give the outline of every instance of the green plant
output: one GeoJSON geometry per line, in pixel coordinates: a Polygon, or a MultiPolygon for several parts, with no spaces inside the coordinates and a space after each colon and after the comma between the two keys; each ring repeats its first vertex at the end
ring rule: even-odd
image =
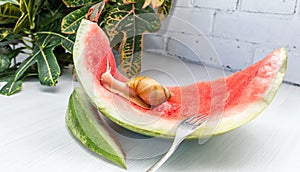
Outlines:
{"type": "Polygon", "coordinates": [[[7,82],[0,90],[0,94],[7,95],[12,95],[20,90],[24,79],[33,76],[38,76],[39,80],[42,85],[55,86],[64,67],[72,63],[72,49],[75,39],[75,34],[81,20],[89,15],[97,19],[100,26],[104,28],[114,48],[118,49],[121,55],[121,68],[128,77],[136,76],[140,71],[142,47],[143,33],[147,31],[154,32],[160,28],[160,20],[166,17],[170,10],[172,0],[83,0],[79,1],[69,0],[0,0],[0,82],[7,82]],[[94,8],[96,13],[89,13],[89,8],[94,8]],[[157,11],[152,9],[158,7],[157,11]]]}
{"type": "Polygon", "coordinates": [[[45,1],[39,0],[7,0],[1,1],[0,8],[0,55],[1,62],[0,65],[0,80],[7,82],[0,91],[1,94],[8,95],[14,94],[21,89],[22,81],[29,76],[38,76],[41,84],[51,86],[55,85],[63,67],[72,62],[72,57],[70,53],[72,50],[72,45],[75,39],[60,33],[60,24],[64,16],[68,14],[71,10],[59,0],[49,0],[45,1]],[[68,49],[68,53],[64,51],[68,49]],[[25,59],[17,59],[21,57],[25,59]]]}

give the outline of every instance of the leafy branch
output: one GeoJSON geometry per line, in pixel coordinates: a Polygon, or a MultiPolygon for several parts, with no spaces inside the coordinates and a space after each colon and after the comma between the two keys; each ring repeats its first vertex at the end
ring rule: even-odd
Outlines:
{"type": "Polygon", "coordinates": [[[38,76],[41,84],[49,86],[55,86],[63,68],[65,66],[72,63],[71,57],[67,62],[65,60],[66,56],[58,55],[62,52],[71,56],[72,45],[75,37],[68,37],[68,35],[61,33],[60,28],[61,21],[65,15],[69,14],[73,10],[66,7],[61,0],[49,0],[45,1],[41,0],[8,0],[0,2],[0,49],[2,49],[0,57],[0,81],[7,83],[1,88],[0,93],[4,95],[11,95],[17,92],[21,89],[22,83],[27,77],[38,76]],[[68,52],[64,51],[67,47],[68,52]],[[64,62],[63,66],[60,62],[64,62]],[[8,51],[3,52],[4,49],[8,51]]]}

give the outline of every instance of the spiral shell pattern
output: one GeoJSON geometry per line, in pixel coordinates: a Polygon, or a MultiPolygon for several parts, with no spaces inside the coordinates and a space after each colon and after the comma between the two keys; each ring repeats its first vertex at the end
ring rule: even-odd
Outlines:
{"type": "Polygon", "coordinates": [[[160,84],[156,81],[153,79],[149,78],[145,76],[139,76],[128,81],[127,84],[128,86],[136,91],[137,96],[140,96],[138,97],[147,104],[151,106],[151,107],[160,105],[161,104],[168,100],[172,95],[168,89],[160,84]]]}

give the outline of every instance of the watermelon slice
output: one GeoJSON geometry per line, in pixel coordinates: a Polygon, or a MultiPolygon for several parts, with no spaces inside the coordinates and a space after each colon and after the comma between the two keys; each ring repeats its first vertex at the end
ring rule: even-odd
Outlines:
{"type": "Polygon", "coordinates": [[[254,118],[266,108],[270,104],[283,80],[285,74],[287,63],[287,56],[285,48],[275,50],[264,59],[242,71],[233,74],[233,75],[213,81],[201,82],[196,83],[186,86],[173,86],[168,88],[174,96],[164,103],[150,110],[143,109],[128,100],[113,93],[104,88],[100,81],[100,77],[106,70],[107,62],[111,68],[111,74],[117,79],[121,81],[128,80],[118,72],[110,46],[110,44],[105,34],[97,24],[83,19],[78,30],[73,53],[74,62],[79,81],[90,98],[97,108],[107,117],[116,123],[130,130],[146,135],[164,137],[173,137],[175,133],[175,128],[180,121],[188,116],[196,114],[204,114],[210,116],[208,124],[192,135],[191,138],[196,138],[219,134],[232,130],[248,122],[254,118]]]}

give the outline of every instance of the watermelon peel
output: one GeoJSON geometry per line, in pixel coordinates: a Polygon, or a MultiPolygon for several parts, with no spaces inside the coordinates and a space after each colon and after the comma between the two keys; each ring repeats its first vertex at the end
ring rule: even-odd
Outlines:
{"type": "Polygon", "coordinates": [[[239,127],[252,120],[266,108],[270,104],[274,97],[283,80],[287,66],[287,55],[285,48],[276,49],[265,58],[243,70],[233,74],[230,76],[213,81],[205,81],[185,86],[168,87],[175,96],[156,108],[149,110],[145,110],[135,105],[131,102],[115,94],[104,88],[100,81],[101,74],[105,72],[108,62],[111,69],[111,74],[117,79],[121,81],[128,80],[118,72],[110,46],[109,41],[102,29],[95,23],[83,19],[78,30],[74,47],[73,56],[77,77],[88,96],[101,113],[114,122],[130,130],[144,135],[168,138],[174,137],[176,125],[185,117],[198,113],[205,114],[211,116],[210,123],[213,128],[209,128],[208,124],[191,135],[191,138],[196,138],[207,137],[224,133],[239,127]],[[220,99],[213,99],[219,95],[213,94],[212,85],[221,86],[225,91],[220,93],[220,99]],[[183,102],[193,102],[186,93],[198,95],[200,100],[195,101],[200,104],[188,104],[183,102]],[[214,106],[220,104],[222,111],[214,111],[214,106]],[[222,119],[214,118],[214,116],[222,116],[222,119]],[[186,106],[195,107],[193,111],[186,106]]]}
{"type": "Polygon", "coordinates": [[[103,119],[98,116],[98,111],[94,107],[89,101],[88,98],[82,88],[76,87],[72,93],[69,99],[68,108],[65,120],[67,126],[69,130],[73,135],[79,141],[86,147],[93,152],[101,156],[125,169],[126,169],[125,154],[120,145],[118,141],[113,134],[109,127],[103,119]]]}

